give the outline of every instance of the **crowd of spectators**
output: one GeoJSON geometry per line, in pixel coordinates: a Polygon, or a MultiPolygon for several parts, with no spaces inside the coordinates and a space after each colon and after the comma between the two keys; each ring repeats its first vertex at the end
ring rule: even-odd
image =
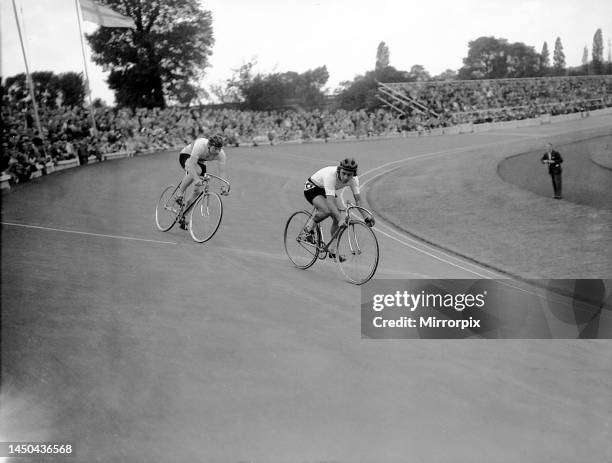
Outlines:
{"type": "Polygon", "coordinates": [[[430,128],[456,125],[466,123],[482,123],[533,118],[546,114],[556,115],[587,111],[612,106],[612,76],[586,76],[454,81],[423,82],[391,84],[389,88],[401,94],[414,102],[412,127],[425,126],[430,128]]]}
{"type": "Polygon", "coordinates": [[[2,146],[0,172],[10,175],[14,183],[26,181],[37,171],[45,174],[47,165],[78,158],[80,164],[85,164],[92,155],[102,161],[105,154],[123,151],[138,153],[180,148],[192,142],[194,138],[222,132],[231,146],[268,144],[319,139],[327,140],[392,134],[401,131],[401,118],[383,109],[370,113],[363,111],[324,110],[306,111],[293,110],[261,112],[232,109],[186,108],[171,107],[164,109],[135,109],[100,107],[94,109],[96,127],[94,131],[89,110],[81,108],[63,107],[52,109],[38,107],[43,134],[39,135],[28,102],[12,102],[5,98],[2,110],[2,146]]]}
{"type": "Polygon", "coordinates": [[[50,108],[43,106],[38,109],[43,133],[37,131],[29,102],[12,100],[5,94],[2,106],[2,147],[0,162],[0,172],[10,175],[13,183],[28,181],[36,172],[44,175],[48,167],[64,160],[77,159],[84,165],[92,156],[103,161],[105,154],[125,151],[136,153],[181,148],[197,137],[222,132],[231,146],[286,143],[296,141],[329,140],[395,135],[405,132],[423,132],[438,127],[451,126],[468,122],[475,123],[529,118],[547,114],[559,114],[612,106],[612,76],[431,82],[391,84],[395,91],[402,92],[415,104],[404,113],[382,108],[374,111],[318,110],[309,111],[291,110],[259,112],[234,109],[204,108],[129,109],[125,108],[95,107],[95,130],[89,109],[69,107],[50,108]]]}

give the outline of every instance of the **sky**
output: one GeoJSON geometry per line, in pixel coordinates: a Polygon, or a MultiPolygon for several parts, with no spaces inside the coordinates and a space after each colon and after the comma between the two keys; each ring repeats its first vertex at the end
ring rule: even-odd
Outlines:
{"type": "MultiPolygon", "coordinates": [[[[493,36],[513,42],[522,42],[540,52],[545,40],[552,55],[556,38],[561,38],[568,67],[580,65],[584,47],[588,47],[590,60],[593,37],[598,28],[603,29],[604,59],[609,55],[608,40],[612,39],[612,0],[432,0],[231,0],[200,0],[201,7],[212,12],[215,43],[202,86],[207,89],[212,84],[223,84],[241,64],[256,59],[255,71],[263,73],[294,71],[299,73],[325,65],[330,75],[326,88],[332,92],[341,83],[373,69],[378,45],[383,40],[390,50],[390,64],[401,71],[420,63],[432,76],[449,69],[458,70],[468,51],[468,42],[482,36],[493,36]]],[[[14,0],[20,17],[30,71],[83,72],[84,67],[74,0],[14,0]]],[[[1,75],[5,77],[24,72],[25,68],[11,0],[0,0],[1,38],[1,75]]],[[[89,60],[90,49],[85,41],[85,53],[93,98],[100,98],[113,105],[114,97],[104,81],[109,74],[89,60]]],[[[84,32],[93,32],[99,26],[84,21],[84,32]]]]}

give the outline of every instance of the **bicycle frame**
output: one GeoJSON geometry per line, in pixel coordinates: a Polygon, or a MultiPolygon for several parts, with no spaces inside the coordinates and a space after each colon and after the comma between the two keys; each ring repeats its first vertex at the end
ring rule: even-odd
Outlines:
{"type": "MultiPolygon", "coordinates": [[[[231,187],[228,181],[222,178],[212,174],[207,173],[199,177],[202,182],[203,182],[202,189],[196,198],[188,204],[184,206],[179,212],[179,217],[184,217],[203,195],[209,192],[209,186],[211,177],[215,178],[227,185],[227,193],[229,193],[231,187]]],[[[181,183],[175,188],[178,189],[181,183]]]]}
{"type": "Polygon", "coordinates": [[[360,285],[370,280],[374,274],[378,265],[379,257],[379,247],[377,237],[372,229],[374,217],[367,209],[349,203],[345,209],[346,215],[327,242],[323,236],[320,223],[315,224],[313,231],[315,235],[314,240],[306,233],[305,226],[316,212],[316,207],[310,211],[300,210],[293,213],[286,222],[284,233],[284,239],[285,251],[293,264],[297,267],[304,270],[310,268],[317,260],[332,256],[329,249],[336,243],[336,261],[341,271],[349,282],[360,285]],[[357,209],[362,217],[354,216],[357,209]]]}
{"type": "MultiPolygon", "coordinates": [[[[351,210],[360,210],[365,212],[368,216],[372,217],[372,213],[364,207],[358,206],[348,203],[347,207],[345,210],[347,213],[345,219],[338,227],[335,233],[331,237],[329,241],[326,244],[323,237],[323,231],[320,229],[322,240],[317,247],[319,252],[325,253],[329,251],[329,247],[346,228],[350,225],[351,221],[360,220],[351,216],[351,210]]],[[[314,217],[317,209],[314,206],[310,214],[314,217]]],[[[355,241],[356,249],[359,249],[359,245],[355,236],[355,241]]],[[[349,236],[349,243],[351,247],[351,250],[353,250],[353,246],[350,239],[350,234],[349,236]]],[[[316,225],[320,227],[319,223],[316,225]]]]}

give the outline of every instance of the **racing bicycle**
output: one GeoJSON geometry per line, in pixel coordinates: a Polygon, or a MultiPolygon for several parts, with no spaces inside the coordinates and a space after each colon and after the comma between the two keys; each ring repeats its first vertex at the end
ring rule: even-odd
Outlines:
{"type": "Polygon", "coordinates": [[[226,196],[230,190],[230,183],[223,178],[207,173],[200,177],[202,191],[191,203],[181,205],[177,201],[177,195],[180,184],[167,186],[163,191],[156,206],[155,219],[157,228],[163,232],[169,231],[176,223],[188,220],[188,229],[193,240],[199,243],[205,242],[211,239],[219,228],[223,213],[223,204],[219,194],[211,190],[210,183],[212,178],[216,179],[227,185],[226,196]]]}
{"type": "Polygon", "coordinates": [[[346,279],[353,284],[360,285],[365,283],[371,279],[376,271],[379,259],[379,246],[376,236],[371,227],[354,213],[361,211],[368,217],[373,219],[372,213],[365,208],[347,203],[345,219],[339,226],[335,234],[326,242],[319,223],[313,229],[314,234],[310,236],[304,230],[305,225],[315,212],[315,207],[310,212],[303,210],[293,213],[287,221],[284,232],[284,244],[287,255],[293,264],[299,269],[308,269],[319,259],[323,259],[330,255],[330,247],[335,241],[335,259],[346,279]]]}

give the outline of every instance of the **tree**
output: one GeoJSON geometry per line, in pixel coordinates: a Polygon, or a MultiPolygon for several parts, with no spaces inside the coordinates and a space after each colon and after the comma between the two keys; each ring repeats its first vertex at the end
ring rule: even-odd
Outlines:
{"type": "Polygon", "coordinates": [[[16,75],[12,76],[6,78],[4,84],[6,95],[11,99],[15,101],[23,101],[27,96],[29,91],[27,86],[26,75],[25,73],[21,73],[16,75]]]}
{"type": "Polygon", "coordinates": [[[92,58],[95,63],[110,71],[107,81],[114,93],[118,106],[141,107],[165,107],[168,99],[187,105],[201,93],[198,82],[207,66],[214,41],[212,31],[212,16],[210,11],[200,10],[198,0],[98,0],[120,13],[133,18],[137,29],[101,27],[86,36],[93,51],[92,58]]]}
{"type": "Polygon", "coordinates": [[[386,83],[401,82],[407,82],[411,81],[411,79],[408,72],[398,70],[391,66],[389,66],[376,73],[369,72],[365,75],[375,77],[378,81],[386,83]]]}
{"type": "Polygon", "coordinates": [[[325,96],[322,89],[329,79],[329,73],[325,65],[311,70],[309,70],[296,76],[295,87],[292,97],[304,108],[310,109],[322,107],[325,101],[325,96]]]}
{"type": "Polygon", "coordinates": [[[468,43],[468,56],[463,59],[464,66],[459,71],[459,79],[483,79],[500,78],[505,77],[506,72],[505,57],[503,52],[507,43],[507,39],[498,39],[492,36],[486,37],[484,36],[468,43]]]}
{"type": "Polygon", "coordinates": [[[408,74],[410,81],[423,82],[431,80],[431,76],[422,65],[417,65],[412,66],[408,74]]]}
{"type": "Polygon", "coordinates": [[[375,70],[379,70],[388,67],[390,62],[390,52],[388,47],[384,41],[381,41],[378,46],[376,57],[375,70]]]}
{"type": "MultiPolygon", "coordinates": [[[[58,78],[52,71],[44,71],[40,72],[33,72],[31,75],[35,90],[35,97],[38,104],[42,106],[55,107],[58,89],[57,86],[58,78]]],[[[82,104],[82,97],[80,101],[82,104]]]]}
{"type": "Polygon", "coordinates": [[[342,83],[343,88],[338,95],[337,99],[339,107],[343,109],[350,110],[365,109],[369,111],[382,106],[382,102],[377,98],[378,88],[378,82],[392,83],[395,82],[410,82],[410,74],[404,71],[400,71],[391,66],[388,66],[378,71],[370,71],[363,75],[356,76],[353,81],[347,81],[342,83]]]}
{"type": "Polygon", "coordinates": [[[540,72],[541,57],[535,51],[533,47],[528,46],[520,42],[508,43],[507,39],[491,37],[481,37],[469,43],[468,56],[463,59],[464,65],[459,71],[459,79],[491,79],[513,77],[530,77],[537,76],[540,72]]]}
{"type": "Polygon", "coordinates": [[[62,106],[81,106],[83,103],[86,95],[83,73],[67,72],[60,74],[57,78],[57,89],[62,99],[62,106]]]}
{"type": "MultiPolygon", "coordinates": [[[[68,72],[57,75],[49,71],[39,71],[31,73],[31,77],[34,88],[34,94],[37,104],[43,107],[56,108],[59,99],[64,106],[82,106],[85,98],[85,87],[82,73],[68,72]]],[[[12,99],[18,101],[27,101],[30,97],[25,73],[21,73],[7,78],[5,84],[7,95],[12,99]]]]}
{"type": "Polygon", "coordinates": [[[251,58],[248,62],[244,62],[237,68],[232,70],[232,76],[226,80],[224,87],[220,85],[211,85],[211,92],[216,96],[220,103],[239,103],[244,102],[246,89],[252,84],[254,78],[253,69],[256,66],[257,62],[255,58],[251,58]]]}
{"type": "Polygon", "coordinates": [[[540,62],[540,73],[541,75],[545,75],[550,67],[550,55],[548,47],[546,40],[543,44],[540,56],[541,57],[540,62]]]}
{"type": "MultiPolygon", "coordinates": [[[[57,96],[57,90],[55,85],[56,81],[52,72],[46,71],[34,72],[30,74],[34,89],[34,97],[39,105],[47,105],[50,107],[55,107],[55,100],[57,96]]],[[[7,91],[7,95],[12,99],[16,101],[29,101],[30,97],[28,82],[24,72],[19,74],[6,78],[5,85],[7,91]]]]}
{"type": "Polygon", "coordinates": [[[277,73],[276,74],[264,75],[258,74],[253,80],[249,87],[245,89],[245,104],[248,109],[257,110],[271,110],[283,107],[288,96],[287,87],[284,85],[282,75],[277,73]]]}
{"type": "Polygon", "coordinates": [[[555,43],[553,54],[553,70],[556,75],[561,75],[565,73],[565,66],[566,68],[565,60],[565,56],[562,45],[560,37],[557,37],[555,43]]]}
{"type": "Polygon", "coordinates": [[[351,81],[342,82],[345,88],[338,94],[337,99],[339,107],[348,110],[357,110],[366,108],[370,109],[377,106],[378,101],[376,97],[378,85],[373,73],[369,72],[364,76],[357,76],[351,81]]]}
{"type": "Polygon", "coordinates": [[[592,66],[594,74],[603,74],[603,43],[602,30],[598,28],[593,38],[592,55],[592,66]]]}
{"type": "Polygon", "coordinates": [[[540,65],[540,57],[533,47],[528,46],[520,42],[510,44],[505,47],[506,65],[506,73],[505,77],[512,78],[518,78],[533,77],[539,75],[540,65]]]}
{"type": "Polygon", "coordinates": [[[458,76],[458,75],[457,71],[449,69],[448,69],[436,76],[434,76],[432,80],[437,81],[448,81],[457,80],[458,76]]]}
{"type": "Polygon", "coordinates": [[[584,75],[588,75],[589,74],[588,69],[588,49],[586,45],[585,46],[583,50],[583,53],[581,62],[582,62],[583,71],[584,75]]]}
{"type": "Polygon", "coordinates": [[[322,89],[329,78],[329,74],[326,67],[322,66],[305,72],[301,74],[294,72],[277,73],[265,75],[259,74],[246,83],[241,90],[244,97],[244,103],[246,108],[254,110],[272,110],[292,106],[296,106],[307,109],[311,109],[323,106],[325,98],[322,89]]]}
{"type": "Polygon", "coordinates": [[[93,100],[92,104],[93,108],[94,108],[98,109],[107,107],[106,103],[100,98],[97,98],[93,100]]]}

